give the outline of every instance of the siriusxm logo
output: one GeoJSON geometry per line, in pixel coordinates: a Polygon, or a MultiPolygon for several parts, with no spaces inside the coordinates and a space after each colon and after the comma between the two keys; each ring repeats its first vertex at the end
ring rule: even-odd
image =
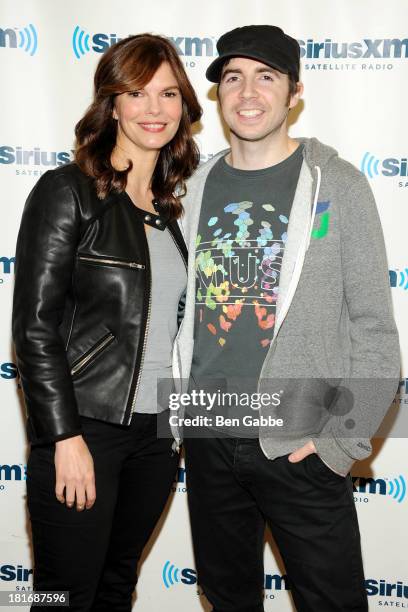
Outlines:
{"type": "Polygon", "coordinates": [[[374,579],[366,579],[365,582],[366,591],[368,596],[381,596],[403,598],[408,598],[408,585],[404,585],[403,581],[389,582],[383,579],[378,580],[374,579]]]}
{"type": "Polygon", "coordinates": [[[176,476],[172,488],[173,492],[183,493],[187,493],[186,478],[186,470],[184,464],[184,459],[182,459],[177,471],[176,476]]]}
{"type": "Polygon", "coordinates": [[[5,28],[7,29],[0,28],[0,48],[6,48],[19,49],[27,53],[32,56],[36,53],[38,45],[38,38],[36,29],[33,24],[30,24],[26,27],[16,28],[5,28]]]}
{"type": "Polygon", "coordinates": [[[394,404],[401,406],[404,405],[408,405],[408,378],[405,378],[401,380],[400,379],[398,391],[396,395],[394,400],[394,404]]]}
{"type": "Polygon", "coordinates": [[[385,496],[390,496],[400,504],[406,497],[406,483],[405,478],[401,475],[392,479],[384,478],[386,479],[378,478],[366,478],[359,476],[352,476],[353,490],[355,493],[366,494],[377,494],[385,496]]]}
{"type": "MultiPolygon", "coordinates": [[[[368,596],[381,596],[403,598],[408,598],[408,586],[399,580],[395,582],[389,582],[384,579],[377,580],[377,579],[370,578],[365,580],[365,587],[368,596]]],[[[177,584],[193,585],[197,584],[197,574],[195,569],[191,568],[185,568],[181,569],[167,561],[164,566],[162,572],[162,577],[166,590],[177,584]]],[[[264,590],[286,591],[290,590],[286,575],[274,574],[265,574],[264,586],[264,590]]]]}
{"type": "MultiPolygon", "coordinates": [[[[89,52],[103,53],[108,47],[123,39],[116,34],[99,33],[91,34],[77,25],[73,31],[72,42],[72,47],[75,57],[79,59],[89,52]]],[[[198,37],[168,37],[175,47],[179,56],[193,56],[197,57],[206,56],[211,57],[216,55],[216,39],[207,37],[202,38],[198,37]]]]}
{"type": "Polygon", "coordinates": [[[15,258],[16,257],[11,257],[11,258],[3,256],[1,257],[0,258],[0,272],[4,274],[10,274],[14,272],[15,258]]]}
{"type": "Polygon", "coordinates": [[[381,160],[370,153],[366,152],[363,157],[360,167],[361,172],[362,172],[371,179],[380,174],[387,177],[395,177],[397,176],[408,177],[408,158],[393,158],[391,157],[381,160]]]}
{"type": "Polygon", "coordinates": [[[400,380],[399,385],[399,392],[402,394],[408,394],[408,378],[403,378],[405,379],[400,380]]]}
{"type": "Polygon", "coordinates": [[[195,569],[191,568],[186,568],[180,569],[172,564],[167,560],[162,571],[162,578],[165,585],[167,589],[177,583],[181,583],[189,585],[197,584],[197,574],[195,569]]]}
{"type": "MultiPolygon", "coordinates": [[[[0,257],[0,274],[7,275],[13,274],[14,272],[15,258],[13,257],[10,258],[5,256],[1,256],[3,257],[0,257]]],[[[0,283],[1,285],[4,281],[4,280],[0,275],[0,283]]]]}
{"type": "Polygon", "coordinates": [[[17,365],[11,362],[7,362],[0,364],[0,376],[1,378],[6,380],[10,380],[18,378],[19,375],[17,365]]]}
{"type": "Polygon", "coordinates": [[[27,480],[27,466],[20,463],[19,464],[9,465],[6,464],[0,465],[0,481],[3,480],[7,481],[16,480],[18,481],[23,480],[27,480]]]}
{"type": "MultiPolygon", "coordinates": [[[[360,476],[352,476],[353,492],[364,495],[368,494],[373,495],[379,494],[385,496],[390,496],[400,504],[406,498],[406,482],[404,476],[400,475],[392,479],[386,478],[367,478],[360,476]]],[[[186,470],[183,463],[178,469],[173,488],[173,492],[187,492],[186,479],[186,470]]],[[[408,393],[408,378],[400,382],[400,387],[404,388],[407,395],[408,393]]]]}
{"type": "Polygon", "coordinates": [[[26,472],[27,466],[22,464],[14,464],[10,465],[6,464],[0,464],[0,481],[19,481],[26,480],[27,476],[26,472]]]}
{"type": "Polygon", "coordinates": [[[312,39],[303,40],[299,40],[301,58],[314,59],[338,59],[342,58],[359,59],[371,59],[408,58],[408,39],[362,39],[361,41],[349,42],[334,42],[331,38],[326,38],[323,42],[318,42],[312,39]]]}
{"type": "Polygon", "coordinates": [[[0,566],[0,580],[7,582],[17,581],[18,582],[28,582],[34,570],[26,568],[21,565],[5,564],[0,566]]]}
{"type": "MultiPolygon", "coordinates": [[[[162,571],[162,577],[165,587],[168,589],[175,584],[180,583],[187,585],[192,585],[197,584],[197,573],[195,569],[191,568],[185,568],[181,569],[170,563],[170,561],[166,561],[162,571]]],[[[286,575],[281,575],[277,574],[273,575],[269,574],[265,574],[264,589],[267,590],[275,590],[279,591],[284,590],[290,590],[286,579],[286,575]]]]}
{"type": "Polygon", "coordinates": [[[31,149],[25,149],[21,146],[0,145],[0,164],[9,165],[49,166],[51,167],[60,166],[71,161],[73,153],[73,151],[62,151],[58,152],[41,150],[41,148],[36,146],[31,149]]]}
{"type": "Polygon", "coordinates": [[[404,290],[408,290],[408,267],[402,270],[396,269],[389,270],[390,284],[391,288],[400,288],[404,290]]]}

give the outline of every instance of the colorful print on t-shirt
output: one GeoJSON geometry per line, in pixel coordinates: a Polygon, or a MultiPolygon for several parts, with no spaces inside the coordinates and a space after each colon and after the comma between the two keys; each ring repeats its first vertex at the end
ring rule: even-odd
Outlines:
{"type": "Polygon", "coordinates": [[[281,267],[287,236],[289,217],[302,161],[302,152],[300,146],[290,157],[275,166],[255,171],[245,171],[232,168],[222,157],[213,167],[208,176],[204,190],[196,244],[196,293],[194,347],[191,375],[196,382],[205,377],[238,377],[257,379],[273,335],[281,267]]]}
{"type": "Polygon", "coordinates": [[[279,277],[284,247],[286,241],[288,217],[278,213],[271,203],[263,204],[259,223],[254,223],[253,212],[254,203],[247,201],[227,203],[219,217],[213,216],[206,222],[209,230],[206,236],[197,235],[196,252],[196,269],[198,284],[196,299],[197,306],[202,306],[200,313],[201,323],[205,318],[207,328],[220,346],[224,346],[237,320],[242,314],[243,309],[249,308],[255,325],[264,332],[259,341],[262,347],[267,347],[271,338],[270,332],[274,325],[276,303],[279,287],[279,277]],[[208,310],[216,316],[209,315],[208,310]]]}

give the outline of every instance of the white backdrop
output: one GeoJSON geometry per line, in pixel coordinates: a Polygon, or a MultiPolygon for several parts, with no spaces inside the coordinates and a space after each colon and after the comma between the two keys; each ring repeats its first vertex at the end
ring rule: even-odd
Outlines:
{"type": "MultiPolygon", "coordinates": [[[[404,314],[408,300],[408,256],[405,239],[408,219],[408,194],[406,98],[408,91],[408,9],[405,0],[348,0],[328,2],[324,0],[293,0],[287,3],[268,0],[207,0],[206,5],[196,0],[152,0],[148,3],[77,0],[62,3],[54,0],[0,0],[0,75],[1,91],[0,174],[0,317],[0,590],[28,590],[32,587],[29,529],[25,507],[25,467],[27,452],[24,429],[24,412],[19,401],[18,378],[11,344],[10,327],[15,241],[25,197],[42,172],[71,158],[73,127],[91,100],[93,72],[103,50],[118,38],[146,31],[163,34],[174,40],[204,109],[203,125],[197,136],[204,160],[226,145],[210,83],[204,77],[205,69],[216,53],[215,42],[223,32],[243,24],[266,23],[279,25],[302,43],[302,79],[305,85],[304,101],[291,126],[291,136],[314,136],[331,145],[367,174],[374,190],[385,233],[393,298],[403,356],[408,356],[408,324],[404,314]]],[[[384,429],[391,437],[376,440],[373,457],[354,467],[355,500],[360,522],[370,611],[382,606],[408,608],[408,576],[406,559],[408,502],[406,484],[408,480],[406,430],[408,403],[408,375],[403,369],[400,396],[394,404],[384,429]]],[[[152,541],[140,574],[136,609],[149,612],[157,609],[199,611],[206,605],[198,596],[187,513],[185,475],[182,468],[167,512],[152,541]]],[[[281,577],[285,570],[267,542],[265,549],[265,609],[283,612],[294,609],[281,577]]]]}

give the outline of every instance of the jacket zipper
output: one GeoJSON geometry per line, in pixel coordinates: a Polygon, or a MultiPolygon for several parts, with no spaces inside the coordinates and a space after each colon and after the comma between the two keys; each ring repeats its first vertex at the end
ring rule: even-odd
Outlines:
{"type": "Polygon", "coordinates": [[[79,371],[95,357],[98,353],[102,351],[105,346],[111,342],[114,338],[114,334],[110,333],[97,343],[91,351],[77,362],[71,369],[71,375],[75,374],[79,371]]]}
{"type": "Polygon", "coordinates": [[[149,327],[151,311],[151,271],[149,277],[149,298],[148,311],[145,330],[144,337],[142,352],[139,367],[139,372],[132,403],[131,410],[129,415],[128,424],[129,425],[132,417],[140,384],[141,377],[146,347],[149,327]]]}
{"type": "Polygon", "coordinates": [[[72,316],[71,323],[65,346],[65,352],[66,350],[67,352],[70,341],[73,329],[76,312],[77,308],[77,304],[75,300],[75,303],[72,316]]]}
{"type": "Polygon", "coordinates": [[[134,262],[129,262],[121,260],[116,260],[86,256],[81,255],[77,258],[82,261],[89,261],[95,263],[99,263],[113,265],[122,266],[132,268],[141,269],[145,269],[145,265],[134,262]]]}
{"type": "Polygon", "coordinates": [[[151,276],[150,255],[146,234],[143,225],[143,231],[145,238],[146,258],[149,262],[149,297],[147,317],[145,326],[143,344],[141,356],[139,364],[139,371],[132,402],[127,424],[130,425],[130,424],[135,406],[141,379],[142,370],[144,359],[147,341],[150,320],[151,312],[151,288],[152,280],[151,276]]]}

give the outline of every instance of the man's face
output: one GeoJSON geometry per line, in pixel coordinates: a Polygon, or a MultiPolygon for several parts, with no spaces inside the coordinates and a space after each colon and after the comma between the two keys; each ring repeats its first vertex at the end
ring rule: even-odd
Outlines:
{"type": "Polygon", "coordinates": [[[298,95],[289,96],[289,80],[286,74],[281,73],[261,62],[247,58],[235,57],[224,64],[218,91],[219,100],[223,116],[232,133],[239,139],[249,141],[260,141],[280,130],[285,122],[289,108],[295,106],[298,100],[298,95]]]}

